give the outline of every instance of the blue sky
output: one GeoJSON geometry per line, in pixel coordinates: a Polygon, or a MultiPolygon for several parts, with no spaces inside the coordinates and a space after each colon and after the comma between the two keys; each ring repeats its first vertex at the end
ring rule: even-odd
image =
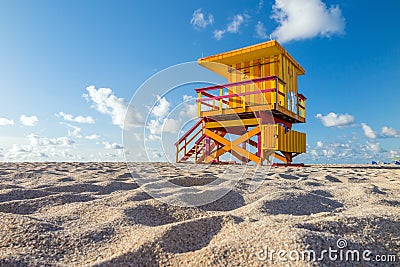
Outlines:
{"type": "MultiPolygon", "coordinates": [[[[398,103],[400,99],[400,37],[398,33],[400,2],[386,0],[376,3],[369,1],[283,0],[265,1],[185,1],[12,1],[2,0],[0,4],[0,35],[0,161],[48,160],[86,160],[123,160],[122,122],[127,105],[137,89],[152,75],[168,67],[209,55],[269,40],[270,36],[280,41],[283,45],[306,70],[306,75],[299,79],[300,91],[307,96],[307,124],[294,126],[299,130],[307,133],[308,153],[297,160],[307,162],[328,162],[361,163],[373,160],[389,160],[400,155],[400,115],[398,103]]],[[[182,94],[166,98],[163,107],[168,111],[186,95],[195,95],[188,87],[182,94]]]]}

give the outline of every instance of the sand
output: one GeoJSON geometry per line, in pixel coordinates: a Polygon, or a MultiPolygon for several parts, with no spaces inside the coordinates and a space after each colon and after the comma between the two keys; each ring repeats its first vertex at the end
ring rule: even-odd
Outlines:
{"type": "MultiPolygon", "coordinates": [[[[7,266],[288,266],[377,265],[376,261],[347,262],[325,258],[315,261],[297,260],[294,252],[288,257],[290,251],[314,250],[318,252],[329,248],[338,249],[337,239],[343,238],[348,245],[342,250],[371,251],[373,260],[376,255],[394,255],[397,262],[385,262],[379,266],[395,266],[400,264],[400,169],[366,166],[311,166],[300,168],[292,167],[265,169],[265,179],[260,187],[254,192],[247,190],[247,177],[243,177],[232,191],[216,202],[198,207],[187,207],[171,206],[151,197],[132,177],[125,163],[0,163],[0,266],[7,266]],[[284,250],[288,253],[279,260],[275,253],[270,257],[272,250],[284,250]]],[[[212,166],[195,177],[189,177],[179,173],[172,165],[161,163],[157,165],[166,174],[165,179],[172,179],[185,186],[205,184],[214,177],[219,177],[223,166],[212,166]]],[[[152,166],[148,163],[132,164],[133,174],[145,174],[152,166]]],[[[240,167],[231,165],[228,169],[233,170],[240,167]]]]}

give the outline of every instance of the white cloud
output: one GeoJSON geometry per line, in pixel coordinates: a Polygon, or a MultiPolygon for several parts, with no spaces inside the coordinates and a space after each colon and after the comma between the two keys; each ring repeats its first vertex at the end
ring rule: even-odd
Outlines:
{"type": "Polygon", "coordinates": [[[92,124],[95,123],[94,119],[90,116],[85,117],[80,115],[76,117],[72,116],[74,115],[63,113],[65,112],[60,112],[55,116],[61,116],[64,120],[73,122],[82,123],[92,124]]]}
{"type": "Polygon", "coordinates": [[[400,137],[400,131],[398,131],[390,127],[384,126],[383,126],[381,131],[382,137],[389,137],[387,138],[393,137],[397,138],[400,137]]]}
{"type": "Polygon", "coordinates": [[[39,121],[37,116],[27,116],[23,114],[20,116],[20,120],[23,125],[28,126],[36,126],[38,122],[39,121]]]}
{"type": "Polygon", "coordinates": [[[317,150],[313,149],[310,151],[310,153],[313,158],[317,158],[318,157],[318,153],[317,150]]]}
{"type": "Polygon", "coordinates": [[[219,30],[214,30],[213,34],[215,39],[220,41],[226,32],[231,33],[238,33],[240,30],[240,28],[246,20],[250,18],[250,16],[246,14],[236,14],[227,25],[225,29],[219,30]]]}
{"type": "Polygon", "coordinates": [[[396,158],[400,157],[400,151],[390,150],[389,152],[390,158],[396,158]]]}
{"type": "Polygon", "coordinates": [[[224,34],[225,34],[225,30],[215,30],[213,34],[214,34],[214,38],[217,40],[221,40],[224,34]]]}
{"type": "Polygon", "coordinates": [[[185,117],[191,119],[196,118],[198,114],[197,115],[198,109],[198,105],[196,104],[185,104],[185,108],[181,111],[180,111],[179,115],[182,117],[185,117]]]}
{"type": "Polygon", "coordinates": [[[133,137],[134,136],[136,141],[143,141],[143,134],[141,133],[133,133],[133,137]]]}
{"type": "Polygon", "coordinates": [[[108,158],[115,158],[118,156],[116,154],[110,153],[106,153],[102,154],[103,157],[108,158]]]}
{"type": "Polygon", "coordinates": [[[383,153],[385,151],[381,148],[379,143],[369,142],[365,144],[355,143],[347,143],[345,139],[344,142],[333,142],[333,143],[318,141],[314,147],[307,148],[308,153],[302,156],[303,158],[307,158],[320,163],[326,163],[330,162],[337,163],[360,163],[375,157],[378,156],[382,158],[386,157],[387,155],[383,153]]]}
{"type": "Polygon", "coordinates": [[[4,118],[0,118],[0,126],[11,125],[15,124],[14,123],[14,122],[15,121],[4,118]]]}
{"type": "Polygon", "coordinates": [[[381,133],[379,134],[373,130],[370,126],[365,123],[361,123],[361,127],[365,136],[366,137],[371,139],[382,138],[399,138],[400,136],[400,132],[392,128],[387,126],[383,126],[381,130],[381,133]]]}
{"type": "MultiPolygon", "coordinates": [[[[69,127],[68,132],[68,136],[71,137],[78,138],[82,138],[82,135],[80,134],[81,130],[81,128],[70,124],[65,123],[65,125],[69,127]]],[[[64,124],[63,122],[62,124],[64,124]]]]}
{"type": "Polygon", "coordinates": [[[183,98],[184,104],[184,108],[180,111],[179,115],[182,119],[182,117],[192,119],[196,117],[197,117],[198,108],[198,104],[194,101],[197,100],[192,96],[184,95],[183,98]],[[189,104],[192,103],[194,104],[189,104]]]}
{"type": "Polygon", "coordinates": [[[178,133],[178,132],[180,128],[180,122],[172,118],[168,118],[166,119],[165,119],[163,124],[162,129],[163,132],[172,133],[178,133]]]}
{"type": "Polygon", "coordinates": [[[148,136],[148,140],[153,141],[157,141],[161,140],[161,137],[159,135],[153,134],[149,134],[148,136]]]}
{"type": "Polygon", "coordinates": [[[203,13],[201,8],[200,8],[196,10],[195,10],[192,16],[192,18],[190,22],[196,29],[203,29],[207,27],[209,25],[213,24],[214,20],[212,13],[207,16],[203,13]]]}
{"type": "Polygon", "coordinates": [[[158,159],[162,158],[162,154],[159,152],[153,151],[152,154],[153,159],[158,159]]]}
{"type": "Polygon", "coordinates": [[[92,101],[94,103],[93,107],[98,111],[104,114],[111,116],[113,124],[122,127],[124,126],[124,122],[129,126],[135,127],[143,125],[144,120],[142,114],[133,108],[129,109],[129,114],[127,111],[128,106],[123,98],[119,98],[115,96],[113,91],[109,88],[99,88],[98,90],[93,86],[89,86],[85,89],[88,91],[88,94],[84,94],[84,96],[88,101],[92,101]],[[126,120],[124,119],[126,114],[126,120]]]}
{"type": "Polygon", "coordinates": [[[364,123],[361,123],[361,126],[365,136],[368,138],[374,139],[378,137],[376,132],[372,130],[372,128],[368,125],[364,123]]]}
{"type": "Polygon", "coordinates": [[[352,149],[349,144],[343,143],[333,142],[335,143],[325,143],[321,141],[317,141],[315,146],[307,150],[310,151],[311,158],[315,160],[337,160],[338,158],[343,159],[349,158],[353,155],[352,149]]]}
{"type": "Polygon", "coordinates": [[[112,149],[119,150],[123,149],[123,145],[118,144],[114,142],[112,143],[107,142],[103,142],[103,144],[106,150],[107,149],[112,149]]]}
{"type": "MultiPolygon", "coordinates": [[[[172,118],[166,118],[162,120],[156,119],[150,120],[147,126],[150,132],[150,135],[155,135],[151,138],[154,140],[158,140],[161,139],[157,136],[156,138],[156,135],[160,135],[162,133],[176,133],[179,131],[181,123],[177,120],[172,118]]],[[[149,139],[151,140],[150,136],[149,139]]]]}
{"type": "Polygon", "coordinates": [[[318,148],[322,148],[324,145],[322,141],[317,141],[316,146],[318,148]]]}
{"type": "Polygon", "coordinates": [[[52,160],[78,159],[78,156],[72,156],[69,152],[69,150],[75,142],[68,137],[61,137],[53,138],[41,137],[35,134],[29,134],[27,137],[28,144],[14,144],[9,150],[4,153],[4,159],[11,161],[39,161],[44,160],[49,158],[52,160]]]}
{"type": "Polygon", "coordinates": [[[68,131],[68,137],[91,140],[97,140],[101,137],[100,136],[96,134],[86,135],[82,135],[81,132],[82,129],[81,128],[71,124],[62,122],[60,123],[68,127],[67,133],[68,131]]]}
{"type": "Polygon", "coordinates": [[[299,40],[311,38],[318,36],[327,37],[337,34],[344,34],[345,30],[345,21],[340,8],[338,5],[328,7],[320,0],[276,0],[273,8],[272,17],[279,25],[272,34],[279,42],[288,42],[294,40],[299,40]]]}
{"type": "Polygon", "coordinates": [[[264,6],[264,0],[260,0],[258,6],[258,10],[261,10],[264,6]]]}
{"type": "Polygon", "coordinates": [[[195,100],[195,97],[194,97],[190,95],[185,95],[187,94],[183,95],[183,101],[186,101],[184,102],[189,101],[195,100]]]}
{"type": "Polygon", "coordinates": [[[14,144],[11,149],[10,149],[5,153],[4,158],[7,160],[12,160],[10,161],[17,160],[15,161],[39,160],[48,158],[48,156],[45,152],[41,151],[39,151],[30,146],[27,146],[14,144]]]}
{"type": "Polygon", "coordinates": [[[169,112],[170,104],[166,99],[165,97],[161,97],[163,98],[158,98],[158,102],[157,105],[154,106],[151,112],[151,113],[159,119],[161,119],[167,116],[169,112]]]}
{"type": "Polygon", "coordinates": [[[244,20],[244,15],[238,14],[234,16],[231,22],[227,25],[227,29],[226,30],[231,33],[238,33],[241,25],[243,24],[244,20]]]}
{"type": "Polygon", "coordinates": [[[256,37],[260,39],[267,39],[268,37],[265,26],[264,25],[262,22],[258,21],[256,26],[255,27],[256,37]]]}
{"type": "Polygon", "coordinates": [[[322,124],[326,127],[339,127],[348,125],[353,124],[355,120],[353,116],[348,114],[337,114],[332,112],[326,115],[318,114],[315,117],[321,120],[322,124]]]}
{"type": "Polygon", "coordinates": [[[324,149],[322,150],[323,156],[324,156],[328,158],[335,156],[336,154],[335,150],[331,149],[324,149]]]}
{"type": "Polygon", "coordinates": [[[160,120],[155,119],[151,119],[147,124],[147,126],[150,132],[150,134],[154,135],[162,133],[161,132],[161,128],[162,122],[161,124],[160,120]]]}
{"type": "Polygon", "coordinates": [[[368,140],[364,143],[356,142],[348,143],[349,139],[331,143],[327,140],[323,142],[319,141],[312,147],[307,144],[307,153],[299,156],[298,160],[319,163],[362,163],[371,162],[371,160],[390,161],[398,155],[400,151],[390,150],[385,150],[380,143],[373,140],[368,140]]]}
{"type": "Polygon", "coordinates": [[[97,140],[101,137],[100,136],[96,134],[91,134],[93,135],[87,135],[86,134],[85,139],[92,140],[97,140]]]}
{"type": "Polygon", "coordinates": [[[170,109],[171,105],[165,97],[158,97],[158,103],[151,111],[152,118],[148,121],[146,126],[150,133],[147,137],[147,140],[156,141],[161,140],[160,133],[177,133],[180,128],[181,121],[176,119],[167,117],[170,113],[170,109]]]}
{"type": "Polygon", "coordinates": [[[380,143],[376,142],[372,142],[368,141],[366,143],[366,148],[370,151],[376,154],[379,153],[383,152],[382,147],[381,149],[380,143]]]}
{"type": "Polygon", "coordinates": [[[30,146],[35,147],[55,146],[68,147],[75,143],[75,141],[74,141],[68,137],[48,138],[39,136],[34,134],[31,134],[27,136],[29,141],[30,141],[30,146]]]}

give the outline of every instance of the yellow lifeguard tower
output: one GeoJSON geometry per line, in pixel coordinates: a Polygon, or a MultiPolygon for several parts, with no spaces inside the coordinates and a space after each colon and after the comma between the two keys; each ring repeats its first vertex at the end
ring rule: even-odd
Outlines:
{"type": "Polygon", "coordinates": [[[305,75],[305,70],[298,64],[278,42],[274,40],[199,59],[198,64],[226,78],[229,83],[195,89],[198,95],[198,113],[199,121],[175,143],[176,149],[176,162],[184,162],[192,159],[196,163],[210,163],[219,162],[222,155],[229,152],[243,163],[254,162],[260,165],[271,156],[275,157],[286,164],[291,164],[294,157],[306,151],[306,134],[292,130],[292,125],[296,123],[305,123],[306,111],[305,106],[306,98],[298,92],[298,75],[305,75]],[[229,136],[237,139],[229,140],[223,137],[229,136]]]}

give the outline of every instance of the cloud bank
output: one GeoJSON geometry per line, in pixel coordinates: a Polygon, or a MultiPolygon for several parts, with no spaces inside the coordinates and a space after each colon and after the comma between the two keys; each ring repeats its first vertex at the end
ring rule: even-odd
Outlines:
{"type": "Polygon", "coordinates": [[[15,123],[13,122],[15,121],[11,120],[4,118],[0,118],[0,126],[12,125],[15,123]]]}
{"type": "Polygon", "coordinates": [[[93,124],[95,123],[94,119],[90,116],[85,117],[80,115],[75,117],[73,115],[62,112],[60,112],[55,116],[59,116],[61,117],[66,121],[75,122],[80,123],[93,124]]]}
{"type": "Polygon", "coordinates": [[[361,126],[365,137],[372,139],[381,138],[400,138],[400,131],[394,129],[394,128],[386,126],[383,126],[381,130],[380,134],[379,134],[373,130],[370,126],[365,123],[361,123],[361,126]]]}
{"type": "Polygon", "coordinates": [[[143,125],[144,121],[142,114],[138,112],[131,108],[129,113],[127,113],[128,107],[126,101],[122,98],[118,98],[110,88],[102,88],[96,89],[95,86],[88,86],[86,89],[88,93],[83,95],[88,102],[92,102],[95,109],[101,113],[111,116],[112,122],[113,124],[123,128],[125,122],[128,126],[136,127],[137,126],[143,125]]]}
{"type": "Polygon", "coordinates": [[[312,38],[319,36],[324,37],[330,37],[337,34],[341,35],[345,33],[345,19],[342,15],[342,11],[338,5],[333,5],[328,8],[321,0],[276,0],[273,9],[271,18],[275,20],[279,25],[272,34],[272,36],[282,43],[287,42],[312,38]]]}
{"type": "Polygon", "coordinates": [[[32,127],[37,125],[38,121],[39,121],[37,116],[27,116],[23,114],[20,116],[20,120],[23,125],[32,127]]]}
{"type": "Polygon", "coordinates": [[[331,112],[330,113],[326,115],[318,114],[317,113],[316,118],[320,119],[321,123],[326,127],[340,127],[350,125],[354,123],[355,122],[355,118],[351,115],[347,114],[338,114],[331,112]]]}

